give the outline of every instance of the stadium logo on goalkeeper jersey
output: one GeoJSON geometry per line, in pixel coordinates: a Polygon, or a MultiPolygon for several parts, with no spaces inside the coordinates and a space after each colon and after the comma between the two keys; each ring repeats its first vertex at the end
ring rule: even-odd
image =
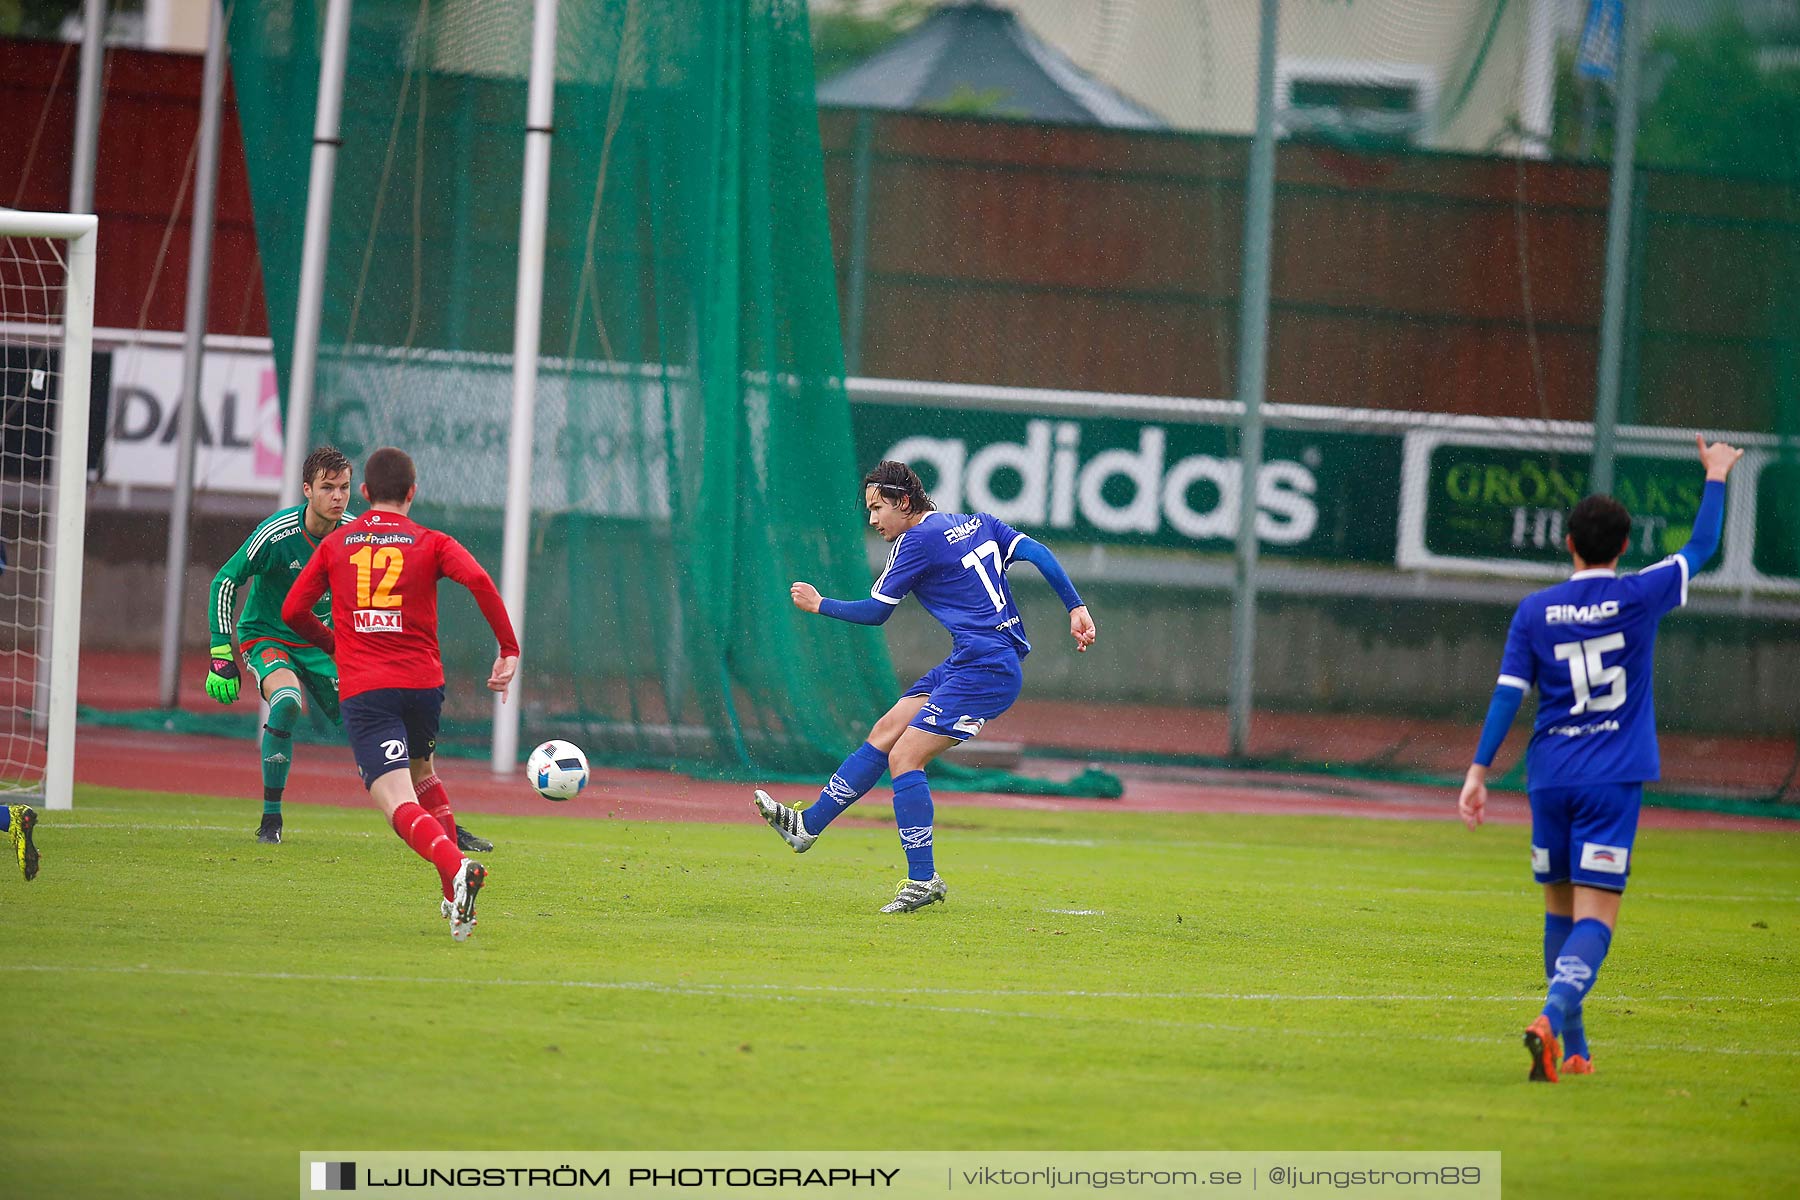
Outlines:
{"type": "MultiPolygon", "coordinates": [[[[997,441],[972,449],[967,438],[920,436],[902,437],[881,457],[930,466],[935,477],[933,497],[945,512],[985,511],[1008,523],[1029,528],[1075,529],[1079,522],[1112,534],[1157,534],[1165,523],[1180,535],[1197,541],[1235,536],[1242,462],[1200,453],[1169,461],[1167,430],[1158,424],[1139,428],[1137,449],[1109,448],[1083,457],[1081,423],[1035,419],[1028,421],[1023,442],[997,441]],[[1016,480],[1016,487],[995,485],[1016,480]]],[[[1256,536],[1273,545],[1295,545],[1307,541],[1319,526],[1315,451],[1303,462],[1275,458],[1264,463],[1255,482],[1256,536]]]]}
{"type": "Polygon", "coordinates": [[[354,628],[359,633],[394,632],[402,632],[404,628],[401,611],[397,609],[382,610],[360,609],[354,612],[354,628]]]}

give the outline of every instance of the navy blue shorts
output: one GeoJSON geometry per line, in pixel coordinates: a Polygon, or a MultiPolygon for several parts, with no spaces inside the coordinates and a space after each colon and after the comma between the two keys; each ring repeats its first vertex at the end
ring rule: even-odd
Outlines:
{"type": "Polygon", "coordinates": [[[434,754],[445,690],[442,686],[431,688],[389,688],[366,691],[341,700],[342,718],[358,768],[366,789],[378,777],[390,771],[407,767],[409,758],[427,758],[434,754]]]}
{"type": "Polygon", "coordinates": [[[1642,783],[1615,783],[1573,787],[1550,787],[1529,791],[1532,820],[1532,863],[1535,880],[1544,884],[1564,882],[1616,892],[1625,890],[1642,797],[1642,783]]]}
{"type": "Polygon", "coordinates": [[[939,664],[904,692],[905,696],[926,695],[927,701],[909,724],[926,732],[965,741],[979,733],[985,722],[1005,712],[1016,700],[1022,688],[1022,672],[1020,658],[1011,651],[959,661],[957,654],[939,664]]]}

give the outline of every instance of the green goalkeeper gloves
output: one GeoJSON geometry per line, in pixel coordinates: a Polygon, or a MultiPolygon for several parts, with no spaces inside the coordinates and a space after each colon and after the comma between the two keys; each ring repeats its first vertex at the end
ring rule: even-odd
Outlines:
{"type": "Polygon", "coordinates": [[[231,645],[211,647],[210,669],[205,682],[206,693],[221,704],[232,704],[238,696],[240,689],[240,671],[234,660],[231,645]]]}

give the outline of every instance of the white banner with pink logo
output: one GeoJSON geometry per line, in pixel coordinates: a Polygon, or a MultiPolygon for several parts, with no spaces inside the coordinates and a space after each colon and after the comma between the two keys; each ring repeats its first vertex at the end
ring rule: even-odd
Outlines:
{"type": "MultiPolygon", "coordinates": [[[[274,360],[265,339],[209,338],[202,371],[195,476],[196,490],[273,495],[279,491],[282,463],[282,436],[274,360]]],[[[111,390],[103,482],[131,486],[172,487],[176,472],[178,402],[182,381],[182,349],[162,336],[137,341],[128,330],[96,330],[96,349],[111,352],[111,390]]]]}

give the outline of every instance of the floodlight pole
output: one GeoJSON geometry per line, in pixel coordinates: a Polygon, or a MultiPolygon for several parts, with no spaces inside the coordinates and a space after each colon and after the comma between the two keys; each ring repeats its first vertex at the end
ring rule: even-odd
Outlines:
{"type": "Polygon", "coordinates": [[[867,266],[874,115],[866,109],[857,113],[853,134],[853,171],[850,243],[844,335],[846,376],[861,375],[866,303],[867,266]]]}
{"type": "Polygon", "coordinates": [[[178,455],[170,511],[159,683],[160,703],[165,709],[178,706],[180,657],[189,555],[189,538],[206,327],[208,315],[225,55],[225,33],[221,0],[211,0],[208,41],[204,59],[201,114],[188,265],[182,386],[178,411],[178,455]]]}
{"type": "MultiPolygon", "coordinates": [[[[93,215],[104,46],[105,0],[87,0],[77,88],[77,106],[68,210],[69,214],[93,215]]],[[[54,666],[59,660],[56,617],[60,610],[59,581],[71,573],[56,568],[58,544],[53,542],[48,555],[48,566],[40,581],[36,642],[40,655],[54,666]]],[[[57,409],[57,448],[73,444],[64,439],[74,418],[68,412],[73,403],[69,382],[78,368],[83,380],[79,428],[85,430],[88,417],[86,382],[92,363],[71,361],[63,354],[64,383],[57,409]]],[[[58,736],[51,709],[60,701],[54,670],[40,672],[32,689],[33,720],[49,722],[52,739],[58,736]]],[[[69,491],[61,486],[46,491],[42,518],[45,526],[63,534],[63,514],[69,491]]],[[[70,807],[69,793],[50,792],[58,777],[57,745],[51,744],[47,778],[46,805],[51,808],[70,807]]],[[[86,439],[83,433],[79,454],[79,478],[86,487],[86,439]]],[[[65,474],[70,455],[57,454],[59,482],[65,474]]],[[[65,346],[80,344],[68,339],[72,317],[65,312],[65,346]]],[[[87,268],[91,273],[93,237],[87,237],[87,268]]],[[[69,267],[69,289],[76,287],[74,259],[69,267]]],[[[71,572],[77,581],[81,578],[78,553],[71,572]]],[[[71,697],[74,676],[70,667],[69,690],[71,697]]],[[[65,297],[65,309],[72,301],[65,297]]]]}
{"type": "Polygon", "coordinates": [[[1279,0],[1261,0],[1256,127],[1251,146],[1245,201],[1245,217],[1235,394],[1242,405],[1239,505],[1232,615],[1232,646],[1228,706],[1229,750],[1234,758],[1248,753],[1252,710],[1257,584],[1258,546],[1255,527],[1258,487],[1263,460],[1263,400],[1266,370],[1275,156],[1274,135],[1275,69],[1279,0]]]}
{"type": "MultiPolygon", "coordinates": [[[[525,632],[527,569],[535,415],[555,79],[558,0],[535,0],[534,8],[515,311],[512,406],[509,445],[507,495],[503,521],[502,597],[521,643],[525,632]]],[[[510,701],[503,694],[494,697],[491,766],[496,775],[516,769],[523,693],[522,675],[514,678],[510,701]]]]}
{"type": "Polygon", "coordinates": [[[1549,159],[1553,125],[1555,88],[1557,0],[1529,0],[1525,51],[1521,74],[1520,123],[1517,152],[1522,157],[1549,159]]]}
{"type": "Polygon", "coordinates": [[[286,418],[283,423],[283,464],[280,505],[297,504],[301,497],[301,471],[308,449],[337,153],[340,146],[342,96],[349,35],[351,0],[328,0],[322,48],[310,174],[286,418]]]}
{"type": "Polygon", "coordinates": [[[106,0],[88,0],[84,6],[83,35],[80,53],[69,212],[79,214],[92,214],[94,210],[94,186],[101,101],[106,13],[106,0]]]}
{"type": "Polygon", "coordinates": [[[1610,494],[1614,485],[1615,446],[1621,386],[1621,366],[1630,252],[1630,234],[1640,83],[1640,57],[1646,4],[1638,0],[1624,2],[1609,200],[1601,333],[1595,406],[1593,456],[1587,490],[1589,494],[1610,494]]]}

